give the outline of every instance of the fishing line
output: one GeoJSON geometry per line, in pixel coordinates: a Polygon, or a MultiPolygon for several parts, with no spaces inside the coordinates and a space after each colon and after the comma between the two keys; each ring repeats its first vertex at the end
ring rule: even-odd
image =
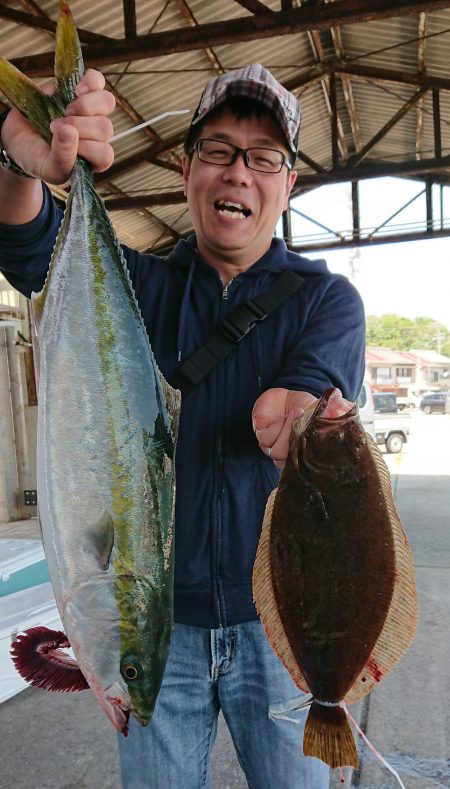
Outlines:
{"type": "Polygon", "coordinates": [[[381,762],[394,776],[397,780],[402,789],[406,789],[398,773],[383,757],[371,743],[363,732],[359,727],[349,711],[346,704],[342,702],[342,707],[347,717],[370,750],[381,762]]]}
{"type": "MultiPolygon", "coordinates": [[[[346,716],[357,732],[371,751],[379,760],[394,776],[402,789],[406,788],[397,772],[384,758],[372,744],[360,728],[349,711],[345,702],[334,703],[321,701],[312,697],[299,704],[291,704],[293,705],[278,711],[275,709],[276,705],[269,707],[269,718],[272,720],[284,720],[298,724],[303,723],[303,720],[295,719],[283,713],[293,712],[307,708],[314,702],[326,707],[335,707],[340,706],[344,711],[346,716]]],[[[341,783],[342,781],[342,770],[341,772],[341,783]]]]}
{"type": "Polygon", "coordinates": [[[137,131],[164,118],[169,116],[185,114],[191,111],[188,109],[182,109],[184,110],[167,111],[155,117],[141,123],[137,125],[115,135],[111,138],[110,142],[113,142],[137,131]]]}

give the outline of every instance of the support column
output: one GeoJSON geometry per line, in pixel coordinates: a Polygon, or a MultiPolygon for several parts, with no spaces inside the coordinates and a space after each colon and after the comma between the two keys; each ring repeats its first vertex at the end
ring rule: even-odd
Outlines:
{"type": "Polygon", "coordinates": [[[0,326],[0,521],[7,522],[19,519],[19,504],[17,470],[12,409],[9,381],[9,369],[7,347],[7,329],[0,326]]]}
{"type": "Polygon", "coordinates": [[[26,427],[24,393],[26,389],[26,383],[24,374],[23,355],[19,353],[15,342],[17,331],[13,328],[7,328],[6,333],[6,347],[9,371],[9,382],[16,457],[18,493],[18,514],[20,519],[30,517],[24,503],[23,492],[28,486],[28,445],[26,427]]]}

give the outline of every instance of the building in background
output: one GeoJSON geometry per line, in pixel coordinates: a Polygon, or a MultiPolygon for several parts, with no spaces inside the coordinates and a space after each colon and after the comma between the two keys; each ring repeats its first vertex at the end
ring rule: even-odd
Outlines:
{"type": "Polygon", "coordinates": [[[400,405],[407,402],[417,405],[422,395],[426,393],[450,388],[450,358],[429,350],[413,349],[409,351],[395,351],[390,349],[377,347],[367,347],[366,352],[366,376],[370,383],[374,392],[394,392],[400,405]]]}
{"type": "Polygon", "coordinates": [[[0,522],[7,522],[30,517],[36,514],[36,462],[35,458],[37,413],[37,397],[28,301],[10,286],[0,274],[0,522]]]}

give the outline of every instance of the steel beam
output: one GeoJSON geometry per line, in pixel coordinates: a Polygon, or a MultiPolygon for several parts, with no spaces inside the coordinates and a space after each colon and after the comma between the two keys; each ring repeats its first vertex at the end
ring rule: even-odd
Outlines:
{"type": "MultiPolygon", "coordinates": [[[[132,40],[125,39],[110,41],[93,43],[84,50],[85,65],[97,68],[107,65],[139,59],[145,59],[239,42],[290,35],[310,30],[329,28],[335,25],[348,25],[418,13],[423,11],[449,8],[448,0],[431,0],[424,2],[417,0],[399,0],[393,5],[391,0],[345,0],[345,2],[303,5],[290,11],[273,12],[269,10],[263,13],[231,20],[209,23],[198,26],[166,31],[139,36],[132,40]]],[[[48,52],[13,59],[13,63],[30,77],[52,76],[53,72],[54,52],[48,52]]],[[[29,15],[34,25],[37,20],[29,15]]]]}

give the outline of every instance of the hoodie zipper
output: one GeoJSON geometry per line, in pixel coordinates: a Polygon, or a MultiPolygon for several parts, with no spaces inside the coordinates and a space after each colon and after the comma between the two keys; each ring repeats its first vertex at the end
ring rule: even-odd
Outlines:
{"type": "MultiPolygon", "coordinates": [[[[223,620],[220,596],[220,580],[219,576],[220,558],[220,552],[219,547],[221,536],[220,532],[221,528],[220,517],[223,474],[223,423],[219,422],[219,433],[217,443],[217,472],[215,514],[214,552],[215,598],[215,603],[217,612],[219,629],[224,627],[223,620]]],[[[221,301],[223,306],[220,311],[221,315],[220,320],[224,319],[227,311],[224,302],[227,302],[229,288],[234,279],[231,279],[222,289],[221,301]]],[[[224,398],[222,398],[221,411],[223,421],[223,408],[224,398]]],[[[223,392],[224,383],[221,376],[220,384],[223,392]]]]}
{"type": "Polygon", "coordinates": [[[228,298],[228,291],[229,287],[234,280],[232,278],[224,287],[222,291],[222,298],[225,302],[228,298]]]}

